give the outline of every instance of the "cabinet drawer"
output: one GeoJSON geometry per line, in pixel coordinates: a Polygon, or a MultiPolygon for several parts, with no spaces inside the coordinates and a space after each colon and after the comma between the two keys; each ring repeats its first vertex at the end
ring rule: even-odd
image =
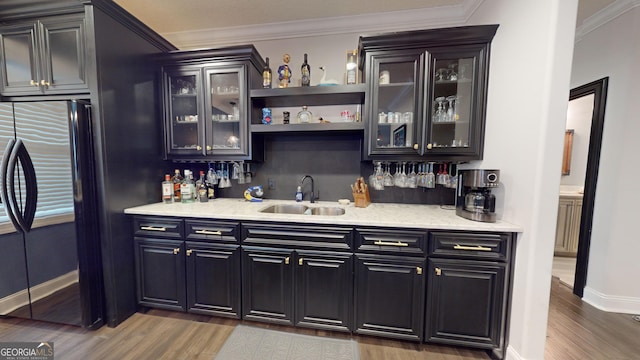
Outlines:
{"type": "Polygon", "coordinates": [[[391,254],[395,255],[404,254],[414,256],[423,256],[426,254],[427,232],[423,230],[416,230],[385,228],[356,228],[356,252],[371,252],[391,254]]]}
{"type": "Polygon", "coordinates": [[[352,227],[328,226],[297,224],[255,223],[243,223],[242,230],[242,243],[245,245],[268,246],[324,249],[331,250],[351,250],[353,241],[352,227]]]}
{"type": "Polygon", "coordinates": [[[187,240],[195,241],[216,242],[234,242],[239,243],[240,227],[239,222],[203,220],[185,220],[185,234],[187,240]]]}
{"type": "Polygon", "coordinates": [[[140,237],[147,237],[178,238],[182,238],[184,231],[183,221],[180,219],[164,217],[148,216],[136,216],[134,219],[134,235],[140,237]]]}
{"type": "Polygon", "coordinates": [[[481,233],[459,232],[431,232],[429,244],[429,256],[450,257],[484,259],[496,261],[507,261],[510,253],[511,242],[509,241],[512,235],[509,233],[481,233]]]}

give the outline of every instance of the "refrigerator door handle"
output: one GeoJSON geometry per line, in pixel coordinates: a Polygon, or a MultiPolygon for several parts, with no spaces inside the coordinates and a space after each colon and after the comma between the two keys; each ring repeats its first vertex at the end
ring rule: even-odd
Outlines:
{"type": "Polygon", "coordinates": [[[23,228],[18,221],[14,213],[11,205],[12,199],[15,200],[15,195],[13,192],[10,199],[7,177],[9,166],[15,166],[15,162],[12,162],[11,154],[15,146],[15,139],[11,138],[3,155],[2,162],[0,166],[0,178],[2,182],[2,186],[0,188],[0,196],[3,204],[4,204],[6,212],[15,229],[22,232],[23,228]]]}
{"type": "Polygon", "coordinates": [[[20,227],[25,234],[30,231],[34,220],[37,202],[37,181],[34,167],[28,152],[21,139],[17,139],[10,156],[9,161],[8,173],[7,178],[9,186],[9,203],[20,227]],[[22,212],[18,205],[15,194],[15,171],[18,159],[20,162],[26,186],[26,200],[22,212]]]}

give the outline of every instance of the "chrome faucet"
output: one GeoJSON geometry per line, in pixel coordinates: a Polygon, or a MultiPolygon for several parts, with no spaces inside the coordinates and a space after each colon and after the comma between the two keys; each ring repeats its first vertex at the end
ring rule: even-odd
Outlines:
{"type": "Polygon", "coordinates": [[[302,186],[305,180],[308,178],[311,180],[311,188],[310,203],[315,203],[315,201],[317,198],[314,191],[314,181],[313,177],[309,175],[304,175],[300,182],[300,186],[302,186]]]}

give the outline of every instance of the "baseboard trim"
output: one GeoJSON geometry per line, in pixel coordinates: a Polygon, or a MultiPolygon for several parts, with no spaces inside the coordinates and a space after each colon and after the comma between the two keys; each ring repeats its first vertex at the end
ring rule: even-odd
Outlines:
{"type": "Polygon", "coordinates": [[[583,300],[584,301],[600,310],[608,312],[632,314],[640,314],[640,298],[620,296],[607,295],[589,287],[584,287],[583,300]]]}
{"type": "MultiPolygon", "coordinates": [[[[31,288],[31,301],[34,302],[44,298],[66,287],[78,282],[78,273],[77,269],[31,288]]],[[[29,294],[28,289],[24,289],[0,299],[0,314],[7,314],[23,306],[28,305],[29,301],[29,294]]]]}
{"type": "Polygon", "coordinates": [[[506,357],[505,355],[506,360],[524,360],[524,358],[515,350],[510,346],[507,347],[506,357]]]}

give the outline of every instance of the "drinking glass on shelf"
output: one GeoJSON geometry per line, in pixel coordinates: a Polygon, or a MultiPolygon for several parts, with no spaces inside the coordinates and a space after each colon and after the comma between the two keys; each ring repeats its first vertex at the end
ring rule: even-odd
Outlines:
{"type": "Polygon", "coordinates": [[[448,74],[449,80],[453,81],[457,81],[458,77],[457,70],[458,64],[456,63],[452,63],[448,65],[449,71],[448,69],[448,74]]]}
{"type": "Polygon", "coordinates": [[[457,97],[456,95],[453,95],[446,97],[445,101],[448,101],[447,116],[447,121],[456,121],[457,119],[457,114],[455,111],[455,106],[454,104],[457,97]]]}
{"type": "Polygon", "coordinates": [[[446,98],[444,97],[437,97],[435,100],[437,104],[437,109],[435,112],[434,117],[434,121],[436,122],[440,122],[445,121],[445,117],[444,104],[446,98]]]}

